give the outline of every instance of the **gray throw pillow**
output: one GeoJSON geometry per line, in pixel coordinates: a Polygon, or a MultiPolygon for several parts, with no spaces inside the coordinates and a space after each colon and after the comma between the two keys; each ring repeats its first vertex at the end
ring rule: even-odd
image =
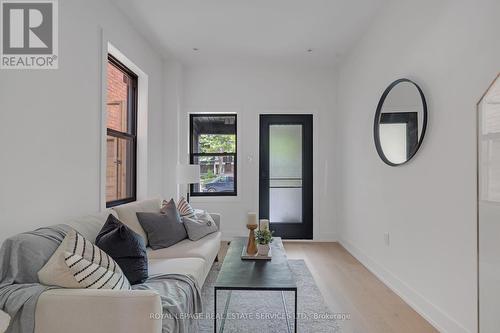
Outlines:
{"type": "Polygon", "coordinates": [[[187,238],[186,230],[173,200],[165,205],[162,210],[163,213],[137,212],[136,214],[140,224],[146,233],[150,247],[155,250],[169,247],[187,238]]]}
{"type": "Polygon", "coordinates": [[[190,240],[195,241],[201,239],[207,235],[218,231],[218,227],[212,218],[207,212],[203,212],[203,213],[195,215],[195,218],[183,217],[183,222],[190,240]]]}

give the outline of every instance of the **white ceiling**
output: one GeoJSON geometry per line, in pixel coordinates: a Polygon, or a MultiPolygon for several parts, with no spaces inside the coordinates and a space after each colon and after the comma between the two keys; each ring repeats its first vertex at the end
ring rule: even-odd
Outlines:
{"type": "Polygon", "coordinates": [[[171,54],[187,65],[236,63],[241,64],[264,63],[282,63],[329,66],[335,64],[342,55],[346,53],[365,32],[383,4],[387,0],[112,0],[144,35],[148,39],[167,55],[171,54]],[[311,53],[306,51],[312,49],[311,53]]]}

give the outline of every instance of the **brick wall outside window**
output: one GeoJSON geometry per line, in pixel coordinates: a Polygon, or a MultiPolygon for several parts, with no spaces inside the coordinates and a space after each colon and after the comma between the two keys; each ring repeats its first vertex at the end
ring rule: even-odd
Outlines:
{"type": "MultiPolygon", "coordinates": [[[[128,83],[127,85],[128,76],[112,64],[108,62],[107,68],[108,72],[107,83],[107,127],[122,132],[127,132],[127,113],[128,83]]],[[[106,196],[106,201],[110,201],[124,198],[128,196],[126,192],[127,170],[125,161],[127,152],[127,142],[114,137],[107,136],[107,141],[106,196]]]]}

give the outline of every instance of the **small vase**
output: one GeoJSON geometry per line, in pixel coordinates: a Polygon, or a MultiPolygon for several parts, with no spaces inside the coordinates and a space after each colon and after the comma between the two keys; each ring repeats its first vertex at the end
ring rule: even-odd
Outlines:
{"type": "Polygon", "coordinates": [[[268,256],[270,249],[270,248],[269,244],[257,244],[258,254],[258,255],[263,256],[268,256]]]}

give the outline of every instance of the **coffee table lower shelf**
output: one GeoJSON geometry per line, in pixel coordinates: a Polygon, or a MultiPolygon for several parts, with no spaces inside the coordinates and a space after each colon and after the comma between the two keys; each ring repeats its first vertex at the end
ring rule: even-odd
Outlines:
{"type": "Polygon", "coordinates": [[[239,287],[235,288],[231,287],[214,287],[214,333],[223,333],[224,329],[225,322],[225,318],[228,310],[231,297],[233,291],[281,291],[283,305],[285,313],[286,322],[288,331],[290,333],[292,332],[290,325],[288,312],[286,306],[284,294],[285,291],[289,291],[294,292],[294,327],[293,332],[297,333],[297,288],[245,288],[239,287]],[[219,330],[217,330],[217,292],[220,290],[228,290],[230,291],[225,304],[223,315],[221,321],[221,326],[219,330]]]}
{"type": "Polygon", "coordinates": [[[284,292],[294,292],[294,325],[293,332],[297,332],[297,285],[293,273],[290,268],[282,242],[281,238],[275,237],[271,244],[272,254],[272,260],[242,260],[241,255],[247,241],[247,238],[235,238],[231,243],[225,256],[216,281],[214,287],[214,333],[223,332],[225,322],[225,318],[229,307],[232,291],[251,291],[255,292],[276,291],[281,291],[283,305],[285,313],[288,332],[291,333],[290,322],[287,310],[284,296],[284,292]],[[223,290],[230,291],[225,306],[220,330],[217,329],[217,296],[219,290],[223,290]]]}

